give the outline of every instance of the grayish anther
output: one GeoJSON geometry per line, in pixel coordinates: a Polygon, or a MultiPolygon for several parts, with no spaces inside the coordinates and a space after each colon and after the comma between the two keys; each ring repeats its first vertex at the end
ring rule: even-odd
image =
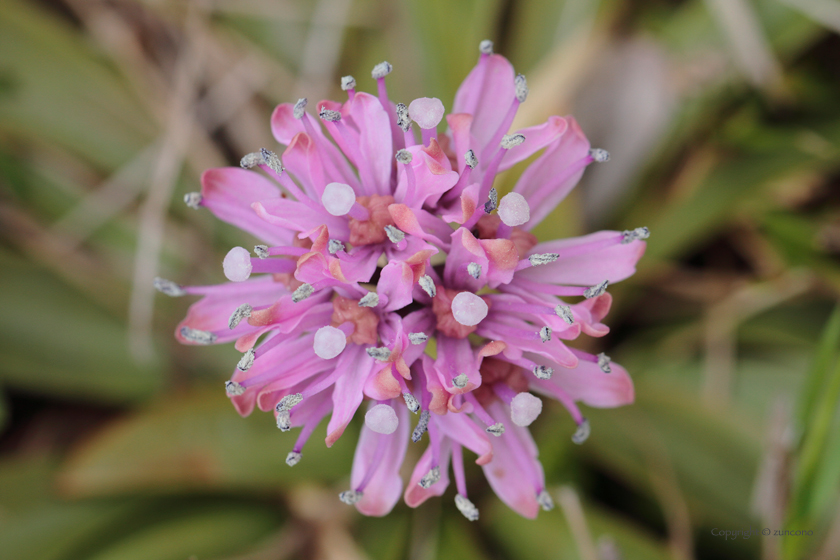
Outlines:
{"type": "Polygon", "coordinates": [[[300,119],[304,116],[305,112],[305,108],[308,102],[306,98],[300,98],[296,103],[293,110],[293,115],[295,119],[300,119]]]}
{"type": "Polygon", "coordinates": [[[335,239],[330,239],[328,245],[328,251],[332,254],[336,254],[337,252],[345,250],[345,244],[339,240],[335,239]]]}
{"type": "Polygon", "coordinates": [[[546,380],[550,379],[553,373],[553,368],[546,366],[542,365],[538,365],[533,368],[534,375],[538,378],[542,380],[546,380]]]}
{"type": "Polygon", "coordinates": [[[481,54],[489,55],[493,54],[493,42],[489,40],[482,40],[479,45],[479,49],[481,54]]]}
{"type": "Polygon", "coordinates": [[[225,382],[225,389],[227,394],[231,396],[237,396],[241,395],[245,392],[245,388],[237,382],[229,380],[225,382]]]}
{"type": "Polygon", "coordinates": [[[285,409],[278,412],[276,419],[277,428],[283,432],[288,432],[291,428],[290,412],[285,409]]]}
{"type": "Polygon", "coordinates": [[[396,161],[402,164],[409,164],[413,159],[411,152],[405,149],[401,149],[397,151],[395,157],[396,161]]]}
{"type": "Polygon", "coordinates": [[[454,387],[461,389],[465,388],[468,382],[468,376],[462,373],[455,377],[452,382],[454,387]]]}
{"type": "Polygon", "coordinates": [[[254,153],[249,153],[242,157],[240,161],[240,166],[244,169],[251,169],[264,162],[262,152],[252,152],[254,153]]]}
{"type": "Polygon", "coordinates": [[[261,259],[265,259],[270,256],[269,249],[268,245],[256,245],[254,248],[254,253],[261,259]]]}
{"type": "Polygon", "coordinates": [[[640,227],[633,230],[626,230],[622,232],[623,238],[621,244],[627,244],[637,240],[645,240],[649,238],[650,234],[648,227],[640,227]]]}
{"type": "Polygon", "coordinates": [[[498,192],[495,187],[492,187],[488,194],[488,200],[484,206],[485,213],[489,214],[493,212],[497,208],[498,204],[498,192]]]}
{"type": "Polygon", "coordinates": [[[264,163],[273,171],[279,175],[284,172],[284,168],[280,159],[275,153],[262,147],[261,152],[264,163]]]}
{"type": "Polygon", "coordinates": [[[556,261],[559,257],[559,253],[546,253],[542,254],[534,254],[529,256],[528,259],[532,266],[538,266],[548,264],[556,261]]]}
{"type": "Polygon", "coordinates": [[[391,242],[396,244],[402,241],[405,237],[405,233],[399,229],[394,226],[386,225],[384,228],[386,235],[391,242]]]}
{"type": "Polygon", "coordinates": [[[608,286],[609,282],[608,280],[604,280],[603,282],[599,284],[586,289],[584,292],[584,297],[588,299],[600,296],[600,295],[604,294],[608,286]]]}
{"type": "Polygon", "coordinates": [[[501,143],[501,147],[506,150],[507,150],[520,145],[524,142],[526,138],[523,134],[514,134],[512,135],[506,135],[502,137],[501,143]]]}
{"type": "Polygon", "coordinates": [[[341,113],[337,111],[327,109],[325,106],[320,109],[319,113],[319,117],[323,120],[330,122],[335,122],[341,120],[341,113]]]}
{"type": "Polygon", "coordinates": [[[599,148],[595,148],[590,150],[590,155],[594,161],[601,163],[609,161],[610,155],[608,151],[599,148]]]}
{"type": "Polygon", "coordinates": [[[551,340],[552,330],[549,326],[545,326],[540,329],[539,334],[540,338],[543,343],[547,342],[551,340]]]}
{"type": "Polygon", "coordinates": [[[183,199],[185,204],[189,207],[198,210],[203,199],[203,198],[200,192],[191,192],[185,194],[183,199]]]}
{"type": "Polygon", "coordinates": [[[302,458],[302,454],[298,452],[293,451],[289,452],[285,461],[288,466],[292,467],[298,464],[302,458]]]}
{"type": "Polygon", "coordinates": [[[427,489],[432,485],[440,480],[441,475],[439,465],[430,470],[427,474],[423,476],[419,482],[419,486],[425,489],[427,489]]]}
{"type": "Polygon", "coordinates": [[[455,494],[455,504],[459,511],[470,521],[476,521],[479,517],[479,512],[476,506],[468,499],[460,494],[455,494]]]}
{"type": "Polygon", "coordinates": [[[396,104],[397,123],[400,128],[405,132],[411,129],[412,124],[409,114],[408,109],[406,105],[402,103],[396,104]]]}
{"type": "Polygon", "coordinates": [[[517,74],[515,78],[515,95],[517,99],[520,103],[524,102],[528,96],[529,90],[525,76],[522,74],[517,74]]]}
{"type": "Polygon", "coordinates": [[[608,374],[612,373],[610,364],[612,359],[603,352],[602,352],[597,355],[597,362],[599,367],[604,373],[608,374]]]}
{"type": "Polygon", "coordinates": [[[499,422],[486,428],[486,432],[496,437],[502,436],[505,432],[505,427],[503,423],[499,422]]]}
{"type": "Polygon", "coordinates": [[[339,493],[339,500],[348,505],[353,505],[360,501],[363,496],[363,492],[360,491],[350,490],[339,493]]]}
{"type": "Polygon", "coordinates": [[[370,292],[361,298],[358,305],[361,307],[376,307],[379,303],[379,295],[375,292],[370,292]]]}
{"type": "Polygon", "coordinates": [[[213,333],[206,331],[194,329],[185,326],[181,328],[180,333],[182,337],[190,342],[201,345],[209,345],[215,343],[217,336],[213,333]]]}
{"type": "Polygon", "coordinates": [[[407,407],[411,412],[416,414],[420,410],[420,405],[416,398],[415,398],[411,393],[407,392],[402,394],[407,407]]]}
{"type": "Polygon", "coordinates": [[[314,289],[312,285],[308,283],[304,283],[295,290],[292,295],[292,299],[293,303],[297,303],[306,299],[314,293],[314,289]]]}
{"type": "Polygon", "coordinates": [[[425,275],[420,278],[418,282],[423,291],[427,293],[430,297],[434,298],[436,295],[436,287],[432,278],[428,275],[425,275]]]}
{"type": "Polygon", "coordinates": [[[236,308],[230,316],[228,325],[231,330],[235,329],[239,324],[243,318],[247,318],[250,317],[253,310],[250,304],[243,304],[236,308]]]}
{"type": "Polygon", "coordinates": [[[413,431],[411,438],[414,443],[419,442],[423,435],[427,430],[430,417],[430,412],[427,410],[423,410],[420,414],[419,420],[417,425],[413,431]]]}
{"type": "Polygon", "coordinates": [[[566,323],[570,325],[574,323],[574,318],[570,306],[566,305],[558,304],[555,308],[555,312],[557,316],[563,319],[566,323]]]}
{"type": "Polygon", "coordinates": [[[408,337],[410,341],[413,345],[419,345],[424,343],[428,341],[429,336],[422,332],[416,333],[408,333],[408,337]]]}
{"type": "Polygon", "coordinates": [[[465,160],[467,165],[470,169],[474,169],[478,164],[478,160],[473,150],[471,149],[466,152],[465,156],[465,160]]]}
{"type": "Polygon", "coordinates": [[[555,506],[553,499],[547,491],[543,489],[543,491],[539,493],[537,497],[537,501],[543,511],[551,511],[555,506]]]}
{"type": "Polygon", "coordinates": [[[285,395],[278,403],[275,408],[276,411],[280,412],[284,410],[289,410],[298,404],[303,401],[303,395],[300,393],[285,395]]]}
{"type": "Polygon", "coordinates": [[[155,277],[153,283],[153,285],[156,290],[170,297],[180,297],[185,295],[186,291],[178,284],[172,281],[159,277],[155,277]]]}
{"type": "Polygon", "coordinates": [[[242,357],[237,364],[237,369],[244,372],[249,370],[252,366],[254,362],[255,358],[255,350],[252,348],[245,352],[242,357]]]}
{"type": "Polygon", "coordinates": [[[378,79],[383,78],[392,72],[393,67],[388,61],[384,61],[376,65],[375,65],[371,73],[373,79],[378,79]]]}
{"type": "Polygon", "coordinates": [[[343,91],[354,90],[356,87],[356,79],[351,75],[341,77],[341,88],[343,91]]]}
{"type": "Polygon", "coordinates": [[[589,421],[585,418],[583,418],[577,429],[571,438],[574,443],[580,445],[584,443],[588,438],[590,434],[590,426],[589,421]]]}
{"type": "Polygon", "coordinates": [[[481,266],[478,263],[472,262],[467,266],[467,273],[475,279],[477,279],[480,277],[482,270],[481,266]]]}
{"type": "Polygon", "coordinates": [[[367,354],[372,358],[378,361],[385,362],[390,358],[391,354],[391,350],[386,347],[370,347],[366,349],[367,354]]]}

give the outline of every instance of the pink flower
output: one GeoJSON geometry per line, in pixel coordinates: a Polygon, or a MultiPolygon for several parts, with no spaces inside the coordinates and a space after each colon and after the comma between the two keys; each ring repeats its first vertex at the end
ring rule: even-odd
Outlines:
{"type": "Polygon", "coordinates": [[[482,41],[480,60],[458,90],[445,135],[436,133],[445,111],[440,99],[419,98],[407,105],[390,102],[384,79],[392,68],[387,62],[374,67],[378,96],[356,91],[352,77],[342,78],[346,102],[321,101],[310,115],[306,99],[277,107],[270,122],[275,138],[286,147],[281,157],[266,148],[242,158],[242,168],[209,169],[202,177],[202,192],[186,195],[188,205],[204,208],[262,241],[252,252],[237,246],[226,255],[223,265],[229,284],[188,288],[157,278],[156,287],[170,296],[201,295],[175,333],[186,344],[233,342],[242,355],[225,389],[240,415],[249,415],[255,406],[273,412],[280,430],[302,429],[286,461],[291,467],[301,460],[303,447],[319,422],[329,414],[326,444],[331,447],[366,400],[365,420],[352,469],[351,488],[339,497],[367,515],[387,515],[404,492],[399,472],[410,438],[415,444],[428,432],[428,444],[403,495],[412,508],[448,488],[450,462],[456,485],[456,506],[470,520],[479,516],[467,495],[463,464],[464,448],[473,454],[499,497],[524,517],[552,507],[536,448],[527,428],[543,410],[539,395],[561,401],[579,427],[572,440],[582,444],[590,429],[577,403],[600,407],[620,406],[634,401],[633,384],[626,371],[603,354],[591,355],[566,345],[580,335],[603,336],[611,299],[606,287],[631,275],[645,248],[647,229],[604,231],[581,237],[539,243],[530,232],[569,193],[590,163],[609,159],[605,151],[593,149],[572,117],[552,117],[544,124],[507,134],[519,105],[527,99],[526,79],[482,41]],[[542,151],[510,193],[500,199],[492,185],[496,174],[542,151]],[[436,353],[425,352],[429,339],[436,339],[436,353]],[[419,144],[411,123],[421,128],[419,144]],[[411,429],[410,412],[419,416],[411,429]]]}

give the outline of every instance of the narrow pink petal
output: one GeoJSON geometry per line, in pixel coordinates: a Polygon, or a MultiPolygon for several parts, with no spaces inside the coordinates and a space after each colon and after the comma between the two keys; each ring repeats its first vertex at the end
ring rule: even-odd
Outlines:
{"type": "Polygon", "coordinates": [[[565,118],[557,116],[550,116],[546,123],[516,131],[516,133],[524,135],[526,139],[525,142],[506,151],[499,168],[500,172],[510,168],[517,163],[523,161],[542,149],[550,145],[562,136],[568,130],[568,123],[565,118]]]}
{"type": "Polygon", "coordinates": [[[495,445],[490,440],[490,436],[485,432],[484,428],[480,426],[465,413],[449,413],[445,415],[433,417],[432,421],[436,422],[445,435],[468,449],[477,455],[476,464],[484,465],[492,461],[495,453],[495,445]]]}
{"type": "Polygon", "coordinates": [[[331,235],[346,240],[349,236],[349,227],[346,218],[332,216],[325,211],[319,211],[299,202],[281,198],[275,198],[254,202],[253,208],[259,218],[270,224],[299,232],[309,231],[321,225],[326,225],[329,229],[331,235]]]}
{"type": "Polygon", "coordinates": [[[363,92],[357,92],[349,108],[349,112],[360,131],[359,148],[363,161],[358,164],[367,166],[374,182],[373,189],[381,195],[390,195],[390,179],[393,160],[392,141],[389,117],[376,97],[363,92]]]}
{"type": "Polygon", "coordinates": [[[452,144],[454,148],[458,169],[457,170],[459,174],[463,172],[466,165],[465,155],[469,150],[473,148],[474,141],[470,131],[473,119],[472,115],[466,113],[450,114],[445,116],[451,132],[452,144]]]}
{"type": "Polygon", "coordinates": [[[435,365],[440,382],[447,391],[452,394],[459,394],[471,391],[481,385],[481,376],[477,367],[470,342],[467,338],[458,339],[438,334],[437,338],[438,346],[438,356],[435,365]],[[461,388],[453,385],[452,378],[464,373],[467,377],[466,387],[461,388]]]}
{"type": "Polygon", "coordinates": [[[431,445],[427,448],[415,466],[404,494],[404,499],[407,505],[413,508],[417,507],[431,497],[440,496],[446,491],[449,483],[449,466],[451,451],[451,446],[448,438],[442,438],[439,457],[440,479],[428,488],[422,488],[419,484],[420,480],[432,469],[432,450],[431,445]]]}
{"type": "Polygon", "coordinates": [[[325,185],[329,182],[321,159],[320,152],[311,137],[305,133],[299,133],[294,137],[282,156],[283,165],[299,182],[308,196],[315,200],[320,200],[325,185]]]}
{"type": "Polygon", "coordinates": [[[480,63],[485,65],[484,70],[476,66],[466,78],[457,91],[453,107],[452,113],[468,113],[466,106],[469,96],[478,95],[478,102],[476,108],[472,113],[473,117],[471,132],[479,145],[472,148],[479,154],[490,140],[502,123],[514,99],[514,70],[509,61],[500,55],[495,54],[490,56],[480,63]]]}
{"type": "Polygon", "coordinates": [[[387,303],[384,308],[385,311],[393,311],[404,307],[412,302],[412,294],[414,282],[414,275],[410,267],[405,262],[389,262],[382,270],[377,289],[379,295],[387,297],[387,303]]]}
{"type": "Polygon", "coordinates": [[[451,249],[445,263],[444,278],[448,286],[454,289],[464,289],[475,292],[486,285],[490,268],[490,263],[483,246],[467,228],[461,227],[451,235],[452,244],[451,249]],[[481,273],[477,279],[470,275],[467,270],[470,263],[475,263],[481,267],[481,273]]]}
{"type": "Polygon", "coordinates": [[[337,378],[333,394],[334,407],[331,418],[328,424],[326,441],[327,447],[331,447],[343,433],[362,401],[364,384],[374,367],[374,362],[366,353],[362,347],[355,345],[351,345],[339,356],[336,368],[344,372],[337,378]]]}
{"type": "MultiPolygon", "coordinates": [[[[549,385],[553,385],[560,388],[570,395],[575,401],[580,401],[590,406],[601,408],[609,408],[633,404],[635,395],[633,382],[625,368],[614,362],[610,364],[612,373],[607,374],[602,371],[597,363],[581,359],[577,367],[569,369],[563,368],[555,368],[552,377],[548,380],[540,380],[534,377],[530,379],[533,389],[545,392],[541,388],[549,385]]],[[[536,362],[545,363],[537,358],[536,362]]]]}

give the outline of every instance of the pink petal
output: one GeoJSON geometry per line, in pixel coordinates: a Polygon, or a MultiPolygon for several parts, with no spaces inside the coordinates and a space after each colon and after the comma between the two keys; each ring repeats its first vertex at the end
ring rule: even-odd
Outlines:
{"type": "MultiPolygon", "coordinates": [[[[531,384],[534,389],[547,394],[545,387],[552,385],[560,388],[570,395],[575,401],[580,401],[590,406],[601,408],[609,408],[633,404],[635,396],[633,382],[625,368],[614,362],[610,364],[612,373],[607,374],[602,371],[597,363],[581,359],[577,367],[569,369],[563,368],[555,368],[552,377],[548,380],[531,379],[531,384]]],[[[536,363],[545,363],[536,358],[536,363]]]]}
{"type": "Polygon", "coordinates": [[[412,293],[414,281],[414,275],[410,267],[405,262],[389,262],[382,270],[377,289],[380,296],[387,296],[387,303],[383,310],[388,311],[393,311],[404,307],[412,302],[412,293]]]}
{"type": "Polygon", "coordinates": [[[326,225],[329,229],[331,235],[344,239],[349,237],[350,232],[347,220],[343,217],[332,216],[324,210],[319,211],[299,202],[281,198],[276,198],[254,202],[253,208],[257,215],[268,223],[295,231],[302,232],[309,231],[321,225],[326,225]]]}
{"type": "Polygon", "coordinates": [[[502,123],[514,99],[514,70],[509,61],[502,56],[494,54],[488,57],[471,71],[457,91],[452,113],[471,113],[473,117],[471,132],[478,145],[473,147],[477,154],[481,153],[502,123]],[[478,102],[474,111],[470,111],[467,106],[470,96],[478,96],[478,102]],[[479,68],[483,64],[485,68],[479,68]]]}
{"type": "Polygon", "coordinates": [[[510,168],[517,163],[530,157],[538,151],[548,146],[562,136],[568,130],[568,122],[563,117],[555,116],[551,116],[546,123],[516,131],[517,134],[523,134],[527,141],[506,151],[499,168],[499,172],[510,168]]]}
{"type": "Polygon", "coordinates": [[[451,235],[452,245],[445,262],[444,277],[446,284],[454,289],[468,289],[475,292],[482,288],[487,282],[487,277],[490,266],[489,260],[482,245],[479,240],[475,238],[471,232],[462,226],[451,235]],[[467,266],[473,262],[481,266],[481,273],[477,280],[467,272],[467,266]]]}
{"type": "Polygon", "coordinates": [[[464,113],[458,114],[450,114],[445,117],[450,129],[459,174],[463,172],[466,165],[465,154],[473,147],[474,141],[470,132],[473,119],[472,115],[464,113]]]}
{"type": "Polygon", "coordinates": [[[333,395],[334,406],[332,415],[327,427],[326,446],[330,447],[340,438],[362,401],[364,384],[374,367],[374,362],[366,353],[362,347],[354,345],[345,350],[339,357],[336,369],[345,372],[337,378],[334,388],[333,395]]]}
{"type": "Polygon", "coordinates": [[[495,451],[495,445],[490,440],[490,436],[473,420],[466,413],[449,413],[442,416],[437,416],[432,419],[446,436],[470,450],[477,455],[476,464],[484,465],[492,461],[495,451]]]}
{"type": "Polygon", "coordinates": [[[357,164],[367,166],[375,185],[366,186],[381,195],[390,195],[390,178],[393,161],[392,142],[390,123],[388,115],[377,98],[364,92],[357,92],[350,105],[349,112],[360,131],[359,147],[363,161],[357,164]]]}
{"type": "Polygon", "coordinates": [[[319,151],[312,138],[305,133],[299,133],[294,137],[282,156],[283,165],[298,181],[308,196],[315,200],[319,200],[327,182],[326,175],[320,156],[319,151]]]}
{"type": "Polygon", "coordinates": [[[428,488],[422,488],[419,484],[420,480],[432,469],[432,450],[431,445],[427,448],[415,466],[404,494],[404,500],[409,507],[416,508],[432,496],[441,496],[447,489],[449,482],[449,475],[448,471],[451,452],[451,448],[448,438],[442,438],[439,459],[440,479],[428,488]]]}

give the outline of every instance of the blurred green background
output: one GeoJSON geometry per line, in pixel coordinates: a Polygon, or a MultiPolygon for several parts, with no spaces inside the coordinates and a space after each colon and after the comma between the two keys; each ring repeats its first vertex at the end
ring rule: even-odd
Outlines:
{"type": "MultiPolygon", "coordinates": [[[[170,560],[315,558],[508,559],[840,559],[840,312],[834,311],[840,289],[840,6],[837,0],[203,0],[1,0],[0,13],[0,556],[9,560],[170,560]],[[531,95],[516,119],[524,127],[553,114],[575,114],[593,143],[612,152],[611,162],[591,169],[577,190],[536,232],[544,239],[608,228],[648,226],[653,234],[636,276],[610,289],[616,298],[607,338],[580,342],[626,365],[637,385],[637,404],[617,410],[586,410],[594,433],[581,448],[571,444],[572,421],[554,406],[533,426],[557,508],[532,521],[519,518],[494,497],[477,468],[468,464],[470,495],[482,511],[480,521],[470,525],[452,506],[452,491],[414,511],[401,504],[388,518],[363,518],[335,498],[347,485],[356,432],[350,431],[329,452],[313,437],[302,465],[290,470],[283,461],[296,435],[279,433],[267,414],[240,420],[221,387],[239,356],[233,348],[178,347],[171,334],[190,301],[156,296],[150,280],[158,274],[186,284],[223,281],[220,262],[229,247],[250,242],[243,234],[180,201],[207,167],[230,164],[261,146],[273,146],[267,119],[275,103],[340,96],[338,77],[353,73],[361,89],[372,91],[371,66],[385,58],[395,65],[388,84],[392,100],[439,96],[447,107],[486,37],[528,77],[531,95]],[[809,531],[805,536],[724,539],[713,530],[809,531]]],[[[518,170],[501,179],[510,189],[518,170]]]]}

